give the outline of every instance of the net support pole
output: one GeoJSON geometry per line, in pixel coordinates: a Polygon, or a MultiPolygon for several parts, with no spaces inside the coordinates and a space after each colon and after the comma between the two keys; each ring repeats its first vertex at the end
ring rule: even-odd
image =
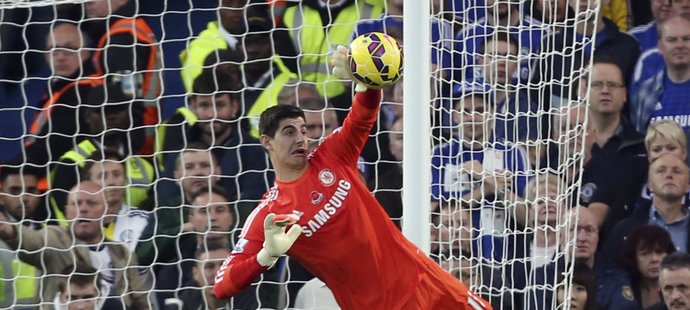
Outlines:
{"type": "Polygon", "coordinates": [[[403,113],[403,187],[402,191],[403,209],[402,231],[405,236],[427,254],[430,250],[430,189],[431,179],[430,80],[431,57],[430,36],[430,0],[404,0],[403,24],[404,82],[403,113]]]}

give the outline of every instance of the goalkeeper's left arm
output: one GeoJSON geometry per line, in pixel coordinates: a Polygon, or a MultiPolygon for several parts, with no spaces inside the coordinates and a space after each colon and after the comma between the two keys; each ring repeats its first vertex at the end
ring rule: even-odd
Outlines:
{"type": "Polygon", "coordinates": [[[249,217],[247,225],[248,229],[244,231],[237,245],[218,271],[215,279],[215,283],[213,288],[215,296],[220,299],[226,299],[239,293],[252,283],[254,279],[274,265],[278,258],[287,252],[301,233],[301,227],[296,224],[298,218],[293,215],[284,215],[266,214],[267,207],[259,209],[249,217]]]}

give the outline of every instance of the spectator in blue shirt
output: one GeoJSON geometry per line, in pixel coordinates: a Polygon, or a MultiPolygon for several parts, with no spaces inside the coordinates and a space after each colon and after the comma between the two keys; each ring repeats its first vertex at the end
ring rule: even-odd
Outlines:
{"type": "MultiPolygon", "coordinates": [[[[452,66],[453,72],[450,79],[454,81],[471,80],[481,75],[478,71],[478,62],[476,58],[479,54],[480,48],[486,37],[498,29],[507,31],[520,46],[519,54],[520,60],[524,60],[531,54],[535,54],[540,51],[542,39],[549,32],[547,28],[543,27],[540,22],[521,12],[519,3],[505,3],[494,0],[486,0],[487,9],[485,17],[477,20],[471,27],[465,29],[456,36],[455,45],[453,52],[452,66]]],[[[529,61],[521,61],[520,69],[512,78],[516,81],[528,81],[530,74],[529,61]]]]}
{"type": "Polygon", "coordinates": [[[664,70],[665,66],[664,59],[660,53],[658,48],[660,27],[665,21],[674,16],[682,15],[683,10],[680,5],[681,1],[654,0],[651,7],[655,20],[646,25],[635,28],[629,32],[632,35],[637,39],[641,46],[642,52],[639,59],[636,64],[634,72],[630,82],[630,95],[636,93],[640,83],[660,72],[664,70]]]}
{"type": "Polygon", "coordinates": [[[687,134],[690,133],[690,92],[687,91],[690,87],[690,20],[680,16],[675,16],[670,18],[661,25],[660,32],[659,50],[665,62],[666,69],[640,83],[639,89],[631,97],[631,120],[639,132],[644,132],[650,124],[663,119],[672,119],[681,125],[687,134]]]}
{"type": "Polygon", "coordinates": [[[490,135],[493,130],[493,121],[494,107],[483,85],[473,85],[467,84],[461,89],[459,99],[454,103],[453,119],[457,126],[458,133],[454,141],[437,146],[433,151],[432,160],[432,200],[436,205],[441,199],[460,198],[466,204],[483,206],[472,213],[474,227],[479,230],[479,255],[485,258],[501,260],[506,258],[503,252],[502,237],[509,225],[504,206],[504,201],[522,201],[527,178],[525,171],[529,166],[526,155],[522,149],[511,144],[493,140],[490,135]]]}
{"type": "Polygon", "coordinates": [[[564,23],[566,19],[573,13],[571,10],[568,10],[567,0],[532,0],[532,12],[531,16],[541,21],[542,23],[547,24],[564,23]]]}
{"type": "Polygon", "coordinates": [[[524,141],[528,139],[533,139],[539,136],[540,129],[536,115],[539,109],[538,104],[529,97],[527,89],[516,87],[512,81],[519,68],[519,54],[520,48],[517,41],[513,39],[509,33],[504,31],[496,31],[484,38],[485,40],[480,46],[478,61],[481,65],[480,71],[481,75],[480,79],[492,86],[492,99],[496,106],[495,136],[496,140],[503,140],[511,142],[524,141]]]}
{"type": "Polygon", "coordinates": [[[671,1],[667,0],[651,0],[651,11],[654,18],[654,21],[641,26],[636,27],[627,32],[639,41],[642,53],[644,53],[649,50],[656,48],[659,39],[657,26],[672,16],[671,1]]]}
{"type": "MultiPolygon", "coordinates": [[[[612,20],[606,19],[600,11],[599,14],[587,14],[587,19],[568,23],[562,31],[553,32],[542,41],[541,48],[548,56],[536,62],[532,72],[532,81],[541,85],[538,91],[542,101],[546,105],[544,109],[559,107],[567,103],[575,97],[577,93],[575,88],[576,82],[582,75],[577,73],[593,57],[608,56],[616,59],[623,72],[625,81],[629,80],[640,53],[640,48],[638,43],[632,36],[620,31],[612,20]],[[571,52],[563,53],[572,48],[577,47],[571,52]],[[595,40],[592,39],[596,33],[595,40]]],[[[595,7],[594,0],[569,1],[570,8],[581,14],[585,14],[585,10],[595,7]]]]}
{"type": "Polygon", "coordinates": [[[445,9],[452,11],[454,13],[452,18],[456,23],[460,23],[464,25],[472,24],[481,19],[485,17],[486,9],[485,0],[451,0],[444,2],[449,6],[445,9]]]}
{"type": "Polygon", "coordinates": [[[689,175],[687,163],[674,154],[663,154],[650,165],[648,185],[653,194],[651,203],[639,207],[632,216],[618,223],[614,228],[602,249],[607,252],[607,257],[616,257],[615,253],[620,247],[627,236],[635,229],[645,224],[650,224],[660,226],[669,232],[674,245],[678,251],[687,252],[690,230],[688,209],[683,206],[683,199],[689,188],[689,175]]]}
{"type": "MultiPolygon", "coordinates": [[[[360,21],[357,25],[353,38],[363,34],[374,32],[381,32],[390,35],[402,44],[403,40],[403,0],[389,0],[387,13],[383,14],[380,19],[370,20],[365,19],[360,21]]],[[[450,54],[454,35],[453,30],[453,25],[448,21],[435,15],[431,15],[431,39],[432,53],[431,51],[432,64],[444,67],[449,67],[451,58],[450,54]]]]}

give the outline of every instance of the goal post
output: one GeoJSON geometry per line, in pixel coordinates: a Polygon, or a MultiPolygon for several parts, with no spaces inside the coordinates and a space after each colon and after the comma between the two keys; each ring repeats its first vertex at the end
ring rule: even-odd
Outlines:
{"type": "MultiPolygon", "coordinates": [[[[430,217],[429,184],[431,184],[430,171],[430,152],[431,148],[430,129],[431,125],[429,117],[420,117],[412,121],[403,122],[403,153],[403,187],[403,214],[402,227],[404,235],[419,247],[425,253],[429,253],[430,243],[429,225],[430,217]]],[[[405,91],[403,101],[413,104],[403,104],[403,117],[410,115],[429,115],[429,106],[421,103],[431,102],[430,94],[431,48],[422,48],[415,42],[430,42],[430,14],[407,14],[403,13],[404,33],[403,47],[404,61],[404,73],[403,88],[415,91],[405,91]]],[[[404,12],[431,12],[430,0],[404,0],[404,12]]]]}

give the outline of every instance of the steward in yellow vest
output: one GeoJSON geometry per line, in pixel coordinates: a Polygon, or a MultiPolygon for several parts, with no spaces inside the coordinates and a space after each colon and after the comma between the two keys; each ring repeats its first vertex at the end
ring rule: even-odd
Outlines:
{"type": "Polygon", "coordinates": [[[271,38],[273,27],[270,20],[265,16],[254,16],[247,18],[248,32],[242,41],[238,42],[234,52],[225,52],[225,50],[233,49],[228,38],[232,38],[223,27],[219,27],[218,22],[211,22],[205,30],[195,39],[190,43],[188,49],[181,53],[180,58],[183,65],[182,74],[183,80],[188,91],[192,91],[191,86],[199,75],[204,67],[225,66],[231,66],[237,64],[238,77],[240,82],[246,82],[245,89],[243,93],[241,115],[248,117],[251,128],[251,135],[258,138],[258,117],[266,108],[276,105],[278,96],[282,88],[291,77],[296,77],[283,64],[281,60],[272,53],[271,38]],[[209,58],[217,58],[218,62],[209,64],[209,58]],[[223,51],[222,56],[219,51],[223,51]]]}
{"type": "MultiPolygon", "coordinates": [[[[36,229],[42,228],[39,222],[45,221],[45,214],[38,189],[39,169],[34,169],[30,166],[14,166],[9,165],[2,167],[0,175],[1,186],[0,191],[0,210],[10,222],[19,222],[24,226],[36,229]]],[[[37,268],[18,260],[16,251],[11,250],[5,242],[0,240],[0,308],[10,308],[38,302],[38,280],[40,273],[37,268]]]]}
{"type": "Polygon", "coordinates": [[[132,131],[132,120],[130,116],[132,112],[133,98],[124,93],[119,83],[109,81],[105,86],[95,87],[89,94],[87,101],[91,105],[85,105],[83,115],[89,135],[81,139],[75,148],[63,154],[52,168],[49,179],[50,193],[50,206],[51,218],[56,219],[62,225],[66,225],[63,214],[68,191],[81,180],[81,169],[85,166],[87,158],[101,156],[106,151],[117,153],[126,158],[125,162],[126,174],[129,179],[126,204],[137,206],[147,198],[148,189],[157,176],[152,165],[142,157],[136,155],[130,149],[132,131]]]}
{"type": "Polygon", "coordinates": [[[289,69],[298,75],[299,80],[317,83],[318,90],[326,97],[331,98],[341,95],[346,91],[347,87],[330,74],[330,67],[329,56],[338,45],[349,45],[358,22],[364,19],[378,19],[385,11],[385,0],[347,0],[337,1],[315,0],[304,0],[299,4],[287,8],[282,19],[282,24],[277,27],[274,37],[275,50],[289,69]]]}

